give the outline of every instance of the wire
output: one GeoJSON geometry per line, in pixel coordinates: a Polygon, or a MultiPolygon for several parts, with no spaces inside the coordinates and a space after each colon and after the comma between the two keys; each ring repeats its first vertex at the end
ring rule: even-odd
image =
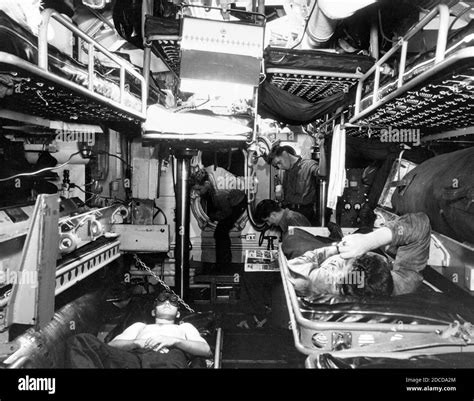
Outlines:
{"type": "Polygon", "coordinates": [[[378,10],[378,16],[379,30],[384,40],[385,39],[387,41],[391,43],[395,43],[397,41],[392,40],[387,37],[386,36],[383,30],[382,23],[380,7],[378,10]]]}
{"type": "Polygon", "coordinates": [[[0,182],[4,182],[18,177],[25,176],[32,176],[43,172],[46,171],[54,170],[62,167],[68,164],[72,158],[74,156],[81,153],[80,151],[73,153],[66,162],[58,166],[44,168],[40,170],[34,172],[28,173],[23,173],[17,174],[6,178],[2,178],[1,177],[0,182]]]}
{"type": "Polygon", "coordinates": [[[129,167],[132,168],[132,167],[126,160],[121,157],[106,151],[99,151],[95,153],[102,154],[106,154],[110,156],[114,157],[120,160],[129,167]]]}
{"type": "Polygon", "coordinates": [[[294,45],[294,46],[290,48],[293,49],[301,44],[305,34],[311,17],[316,7],[317,1],[314,1],[314,3],[311,11],[305,23],[304,29],[300,39],[299,42],[294,45]]]}
{"type": "MultiPolygon", "coordinates": [[[[121,202],[121,203],[126,204],[128,203],[126,201],[119,198],[111,197],[104,196],[90,191],[87,191],[75,184],[70,184],[70,188],[76,188],[78,189],[82,192],[86,194],[90,194],[96,197],[98,197],[106,199],[110,199],[121,202]]],[[[88,198],[88,200],[92,199],[92,197],[90,198],[88,198]]]]}
{"type": "Polygon", "coordinates": [[[153,220],[155,219],[157,215],[161,213],[163,216],[165,221],[164,224],[167,225],[168,223],[167,217],[163,210],[154,204],[154,208],[158,209],[157,210],[155,214],[153,216],[153,220]]]}

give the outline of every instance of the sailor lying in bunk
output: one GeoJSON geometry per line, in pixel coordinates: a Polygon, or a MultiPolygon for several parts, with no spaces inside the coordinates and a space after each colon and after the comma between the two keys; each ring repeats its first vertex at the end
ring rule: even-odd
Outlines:
{"type": "Polygon", "coordinates": [[[367,234],[354,234],[344,237],[340,243],[306,252],[302,256],[288,260],[288,267],[293,276],[288,279],[293,283],[298,294],[304,296],[327,293],[351,295],[365,297],[396,295],[414,292],[423,280],[421,273],[425,267],[429,256],[430,234],[430,222],[425,213],[411,213],[402,216],[367,234]],[[382,250],[382,254],[374,251],[382,250]],[[388,255],[395,255],[394,259],[388,255]]]}
{"type": "Polygon", "coordinates": [[[177,296],[163,290],[156,298],[152,312],[156,324],[134,323],[107,344],[91,334],[80,334],[70,337],[67,344],[67,365],[72,368],[188,368],[189,355],[209,357],[211,352],[209,345],[201,336],[197,329],[190,323],[175,324],[175,319],[179,317],[179,306],[177,296]]]}

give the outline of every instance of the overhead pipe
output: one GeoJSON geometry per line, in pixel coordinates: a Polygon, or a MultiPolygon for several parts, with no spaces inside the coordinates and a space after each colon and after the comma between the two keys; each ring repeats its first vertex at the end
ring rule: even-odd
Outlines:
{"type": "Polygon", "coordinates": [[[324,46],[334,34],[338,21],[352,16],[355,12],[368,6],[376,2],[378,0],[315,0],[316,2],[308,21],[303,40],[302,47],[311,49],[324,47],[324,46]]]}

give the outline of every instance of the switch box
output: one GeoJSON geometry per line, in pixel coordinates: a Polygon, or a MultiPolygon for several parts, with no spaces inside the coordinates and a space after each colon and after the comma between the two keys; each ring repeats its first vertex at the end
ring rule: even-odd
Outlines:
{"type": "Polygon", "coordinates": [[[168,252],[170,243],[169,234],[169,225],[146,225],[124,224],[116,224],[111,227],[113,232],[120,234],[119,238],[120,244],[119,248],[121,251],[140,252],[168,252]]]}

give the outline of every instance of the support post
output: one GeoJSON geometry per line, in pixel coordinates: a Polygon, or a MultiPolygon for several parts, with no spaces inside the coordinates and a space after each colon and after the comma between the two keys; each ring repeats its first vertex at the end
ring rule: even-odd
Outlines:
{"type": "Polygon", "coordinates": [[[190,159],[198,153],[195,149],[184,148],[177,151],[175,155],[177,162],[176,202],[175,240],[175,291],[184,299],[188,299],[189,283],[189,260],[190,256],[189,247],[190,241],[189,237],[190,225],[190,190],[189,186],[190,164],[190,159]]]}

